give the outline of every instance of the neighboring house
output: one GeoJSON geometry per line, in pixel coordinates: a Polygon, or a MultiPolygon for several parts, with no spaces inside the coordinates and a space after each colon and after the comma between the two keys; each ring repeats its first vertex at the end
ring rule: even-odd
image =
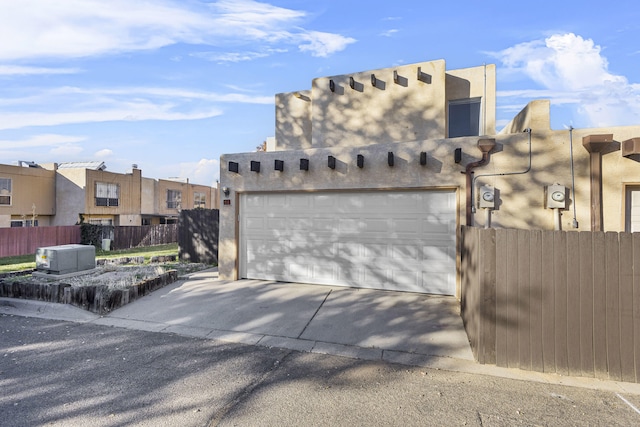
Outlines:
{"type": "Polygon", "coordinates": [[[222,155],[220,184],[223,191],[220,214],[219,271],[221,279],[251,278],[459,295],[460,226],[607,231],[640,231],[640,126],[563,130],[550,130],[549,101],[533,101],[497,134],[495,128],[495,67],[491,65],[459,70],[446,70],[444,60],[315,79],[311,90],[276,95],[276,134],[274,151],[222,155]]]}
{"type": "Polygon", "coordinates": [[[181,209],[207,208],[218,208],[218,188],[168,180],[158,180],[141,177],[141,170],[134,165],[129,173],[122,174],[107,171],[104,162],[69,162],[67,163],[39,165],[29,163],[30,167],[0,165],[0,227],[24,226],[34,225],[72,225],[82,221],[95,224],[126,226],[175,223],[181,209]]]}
{"type": "Polygon", "coordinates": [[[44,226],[50,225],[56,211],[55,190],[56,175],[54,171],[43,169],[29,162],[19,162],[20,166],[6,165],[0,164],[0,227],[44,226]]]}

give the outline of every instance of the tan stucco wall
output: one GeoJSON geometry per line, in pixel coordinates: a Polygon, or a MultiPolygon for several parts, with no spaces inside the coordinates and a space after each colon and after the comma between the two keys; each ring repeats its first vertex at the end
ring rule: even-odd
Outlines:
{"type": "Polygon", "coordinates": [[[500,134],[519,133],[528,128],[539,130],[550,130],[550,100],[535,100],[530,102],[499,132],[500,134]]]}
{"type": "MultiPolygon", "coordinates": [[[[231,205],[222,205],[220,212],[220,247],[219,264],[220,278],[235,279],[238,247],[237,240],[238,194],[242,192],[399,189],[412,188],[436,189],[441,188],[458,188],[459,224],[465,224],[465,175],[461,173],[467,164],[480,159],[481,155],[476,146],[479,137],[427,140],[415,142],[378,144],[359,147],[341,147],[267,153],[252,153],[224,155],[221,160],[221,186],[231,188],[231,205]],[[237,161],[240,167],[240,174],[227,172],[228,161],[237,161]],[[309,158],[310,170],[306,172],[299,170],[299,158],[309,158]],[[337,158],[337,167],[334,171],[327,167],[327,157],[330,153],[337,158]],[[261,173],[250,172],[249,165],[251,160],[261,161],[261,173]],[[285,160],[285,171],[273,171],[274,159],[285,160]],[[463,148],[463,158],[460,164],[454,163],[454,148],[463,148]],[[419,154],[422,150],[428,153],[428,164],[424,167],[419,164],[419,154]],[[365,156],[365,166],[361,170],[355,165],[357,153],[365,156]],[[388,167],[387,161],[387,151],[395,152],[395,167],[388,167]]],[[[543,229],[552,230],[554,226],[554,211],[545,208],[543,187],[557,183],[572,188],[569,131],[532,130],[531,170],[525,174],[529,163],[529,136],[525,133],[499,135],[495,137],[497,144],[488,165],[475,169],[476,189],[483,184],[491,184],[498,190],[497,209],[492,212],[492,226],[501,228],[543,229]],[[509,174],[501,176],[482,176],[487,174],[509,174]]],[[[640,165],[638,161],[622,157],[619,150],[603,155],[604,231],[624,231],[623,205],[624,201],[623,183],[640,183],[640,165]]],[[[603,129],[575,129],[573,135],[573,147],[576,190],[575,199],[579,231],[590,230],[590,209],[589,154],[582,145],[582,137],[593,134],[612,133],[617,142],[640,136],[640,127],[618,127],[603,129]]],[[[571,204],[562,213],[561,225],[564,230],[572,230],[573,209],[571,204]]],[[[474,219],[475,226],[485,226],[485,211],[478,207],[474,219]]],[[[479,191],[475,191],[476,206],[479,191]]]]}
{"type": "Polygon", "coordinates": [[[312,147],[311,134],[311,111],[312,107],[311,90],[277,94],[275,97],[276,108],[275,141],[275,150],[283,150],[304,149],[312,147]]]}
{"type": "MultiPolygon", "coordinates": [[[[625,185],[640,185],[640,156],[635,155],[629,158],[623,157],[619,149],[622,142],[628,139],[640,137],[640,128],[636,126],[615,128],[612,132],[606,128],[593,129],[590,134],[604,134],[613,133],[613,143],[602,154],[603,184],[603,227],[605,231],[629,231],[625,229],[626,222],[625,213],[627,207],[625,201],[625,185]]],[[[580,150],[586,151],[582,146],[582,136],[578,131],[579,138],[574,140],[574,147],[577,141],[580,150]]]]}
{"type": "Polygon", "coordinates": [[[48,216],[56,214],[56,204],[55,200],[56,190],[56,180],[54,171],[41,168],[31,168],[0,164],[0,178],[10,178],[12,183],[11,206],[0,205],[0,214],[3,218],[0,223],[0,226],[6,227],[10,226],[11,215],[21,217],[23,214],[27,220],[33,216],[34,205],[35,207],[35,214],[43,216],[48,216]]]}
{"type": "Polygon", "coordinates": [[[288,150],[337,146],[357,146],[388,142],[404,142],[447,137],[448,101],[476,98],[482,99],[480,134],[490,135],[495,134],[496,73],[494,64],[477,67],[445,71],[445,60],[438,60],[401,66],[319,78],[312,80],[312,90],[277,94],[275,98],[276,104],[276,150],[288,150]],[[418,68],[427,75],[426,79],[418,79],[418,68]],[[335,92],[330,91],[330,81],[335,82],[335,92]],[[354,88],[350,87],[350,78],[354,79],[354,88]],[[372,85],[372,74],[376,80],[376,86],[372,85]],[[394,83],[394,71],[398,77],[394,83]]]}
{"type": "Polygon", "coordinates": [[[312,85],[312,147],[317,148],[336,146],[359,146],[382,142],[402,142],[445,137],[445,60],[438,60],[396,67],[314,79],[312,85]],[[418,67],[431,78],[429,83],[418,80],[418,67]],[[374,87],[371,82],[371,74],[375,74],[378,84],[374,87]],[[330,91],[330,80],[335,82],[336,92],[330,91]],[[399,77],[398,83],[394,83],[393,73],[395,69],[399,77]],[[350,88],[350,76],[355,80],[355,89],[350,88]]]}

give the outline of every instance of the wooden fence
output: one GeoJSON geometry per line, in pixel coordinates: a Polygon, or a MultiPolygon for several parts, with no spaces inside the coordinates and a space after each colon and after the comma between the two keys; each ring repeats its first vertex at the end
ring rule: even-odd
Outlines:
{"type": "Polygon", "coordinates": [[[184,261],[211,264],[217,264],[218,260],[219,211],[216,209],[195,209],[193,210],[182,210],[179,219],[179,235],[178,239],[179,249],[179,258],[184,261]]]}
{"type": "Polygon", "coordinates": [[[41,247],[52,246],[67,244],[78,244],[81,240],[80,226],[47,226],[45,227],[28,227],[0,228],[0,257],[4,257],[29,254],[35,254],[37,248],[41,247]]]}
{"type": "Polygon", "coordinates": [[[37,248],[41,247],[68,244],[94,244],[101,248],[102,237],[107,237],[112,239],[111,249],[115,250],[175,243],[178,241],[178,224],[166,224],[143,226],[126,226],[118,227],[84,224],[88,226],[96,228],[95,232],[89,233],[92,240],[88,241],[83,241],[81,226],[31,227],[0,228],[0,257],[35,254],[37,248]]]}
{"type": "Polygon", "coordinates": [[[537,371],[640,383],[640,233],[542,231],[491,229],[461,227],[461,312],[475,357],[481,363],[537,371]]]}
{"type": "Polygon", "coordinates": [[[114,227],[112,250],[127,249],[137,247],[145,247],[178,242],[178,224],[159,224],[157,225],[133,226],[128,226],[114,227]]]}

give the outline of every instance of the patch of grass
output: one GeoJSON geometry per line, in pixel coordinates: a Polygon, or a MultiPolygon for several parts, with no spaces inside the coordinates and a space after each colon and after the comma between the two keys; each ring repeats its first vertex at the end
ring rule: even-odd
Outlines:
{"type": "Polygon", "coordinates": [[[33,255],[26,255],[7,257],[0,258],[0,273],[17,271],[31,269],[35,269],[35,254],[33,255]]]}
{"type": "Polygon", "coordinates": [[[96,258],[104,258],[109,259],[114,258],[118,258],[126,256],[145,256],[145,263],[148,263],[153,256],[178,255],[179,248],[177,243],[168,244],[155,246],[134,248],[125,250],[105,251],[100,249],[96,250],[96,258]]]}
{"type": "MultiPolygon", "coordinates": [[[[96,258],[117,258],[125,256],[145,256],[145,263],[149,263],[152,256],[178,255],[178,243],[155,246],[135,248],[125,250],[111,251],[96,250],[96,258]]],[[[25,255],[0,258],[0,273],[17,271],[35,268],[35,254],[31,255],[25,255]]]]}

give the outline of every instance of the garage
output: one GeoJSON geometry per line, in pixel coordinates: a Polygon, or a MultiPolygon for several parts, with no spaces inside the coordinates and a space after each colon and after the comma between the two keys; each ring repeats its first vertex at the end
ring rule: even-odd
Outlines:
{"type": "Polygon", "coordinates": [[[244,193],[240,195],[239,223],[239,275],[243,278],[357,287],[449,295],[456,295],[456,191],[421,191],[395,191],[244,193]]]}

